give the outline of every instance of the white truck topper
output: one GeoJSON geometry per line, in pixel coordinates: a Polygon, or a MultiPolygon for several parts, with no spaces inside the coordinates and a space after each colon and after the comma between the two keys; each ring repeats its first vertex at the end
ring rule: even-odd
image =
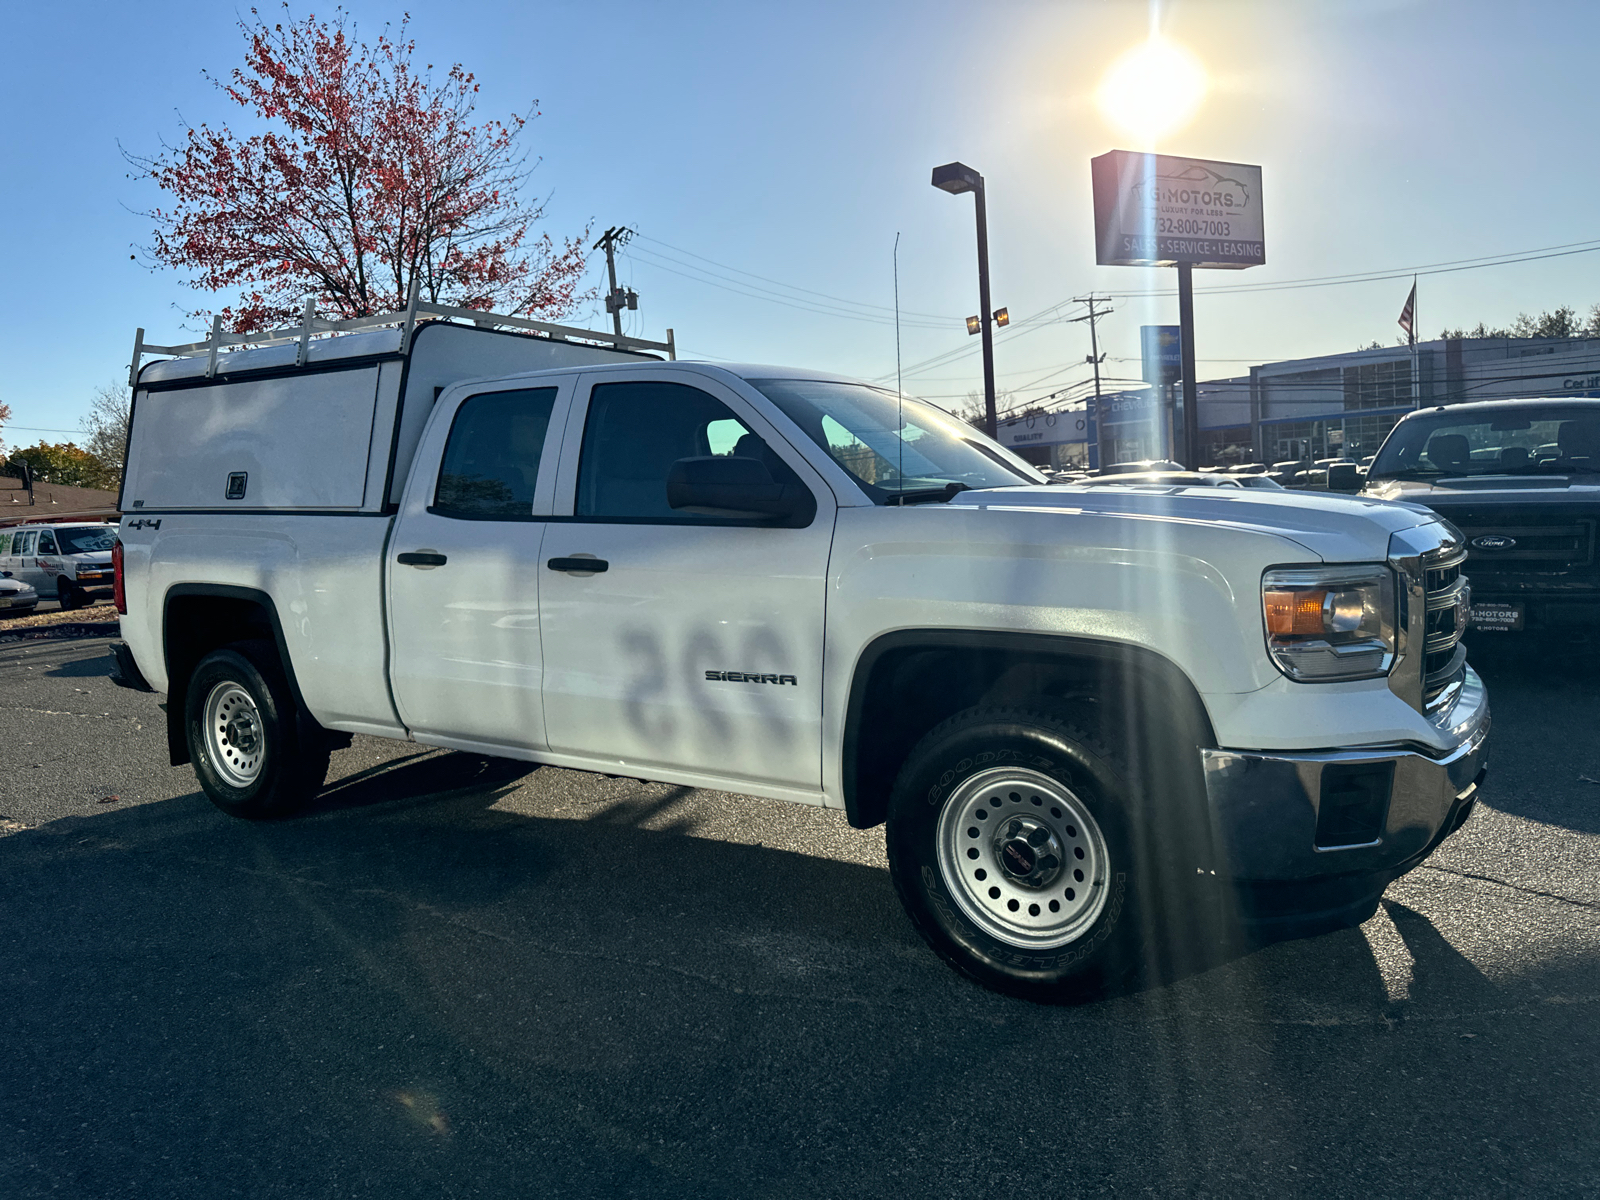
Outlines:
{"type": "Polygon", "coordinates": [[[414,300],[405,311],[343,321],[317,319],[309,304],[301,326],[247,335],[226,334],[216,321],[206,341],[174,346],[149,345],[137,330],[129,379],[138,420],[132,422],[119,508],[126,512],[233,510],[380,513],[395,503],[431,406],[445,387],[465,379],[556,368],[676,357],[672,329],[662,343],[414,300]],[[140,366],[149,352],[175,356],[140,366]]]}

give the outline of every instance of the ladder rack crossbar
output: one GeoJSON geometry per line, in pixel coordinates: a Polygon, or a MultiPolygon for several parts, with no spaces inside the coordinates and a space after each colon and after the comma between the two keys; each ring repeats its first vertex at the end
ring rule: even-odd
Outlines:
{"type": "Polygon", "coordinates": [[[675,338],[670,328],[665,343],[515,316],[422,301],[414,296],[406,310],[338,320],[316,317],[308,302],[306,318],[298,325],[250,333],[224,332],[216,321],[206,340],[163,346],[144,341],[144,329],[137,329],[128,383],[135,388],[141,361],[147,355],[163,355],[175,358],[208,357],[206,376],[215,374],[219,351],[228,347],[260,348],[299,343],[296,365],[304,365],[309,339],[316,335],[335,334],[397,326],[402,329],[402,347],[407,350],[418,319],[427,318],[448,321],[469,321],[479,328],[506,328],[529,331],[553,340],[610,346],[620,350],[661,351],[676,360],[675,338]]]}

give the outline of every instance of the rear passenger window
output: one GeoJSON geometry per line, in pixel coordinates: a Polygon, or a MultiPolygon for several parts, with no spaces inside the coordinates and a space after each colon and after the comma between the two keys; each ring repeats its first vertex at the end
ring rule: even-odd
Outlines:
{"type": "Polygon", "coordinates": [[[530,518],[540,460],[557,392],[554,387],[485,393],[467,398],[456,411],[445,449],[432,512],[443,516],[470,519],[509,519],[530,518]]]}
{"type": "Polygon", "coordinates": [[[580,462],[576,516],[619,521],[696,524],[747,524],[747,521],[690,514],[671,509],[667,499],[667,477],[672,464],[681,458],[715,455],[757,458],[766,464],[775,482],[800,483],[792,469],[717,399],[702,390],[679,383],[639,382],[597,384],[591,391],[580,462]]]}
{"type": "Polygon", "coordinates": [[[20,532],[15,535],[16,543],[14,553],[21,555],[34,555],[37,538],[37,532],[20,532]]]}

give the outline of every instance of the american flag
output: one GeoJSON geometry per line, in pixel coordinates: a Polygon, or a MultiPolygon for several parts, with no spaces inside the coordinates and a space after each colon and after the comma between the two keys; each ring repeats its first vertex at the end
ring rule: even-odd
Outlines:
{"type": "Polygon", "coordinates": [[[1415,279],[1412,288],[1405,303],[1398,319],[1398,323],[1407,333],[1409,342],[1414,343],[1414,317],[1416,305],[1417,287],[1415,279]]]}

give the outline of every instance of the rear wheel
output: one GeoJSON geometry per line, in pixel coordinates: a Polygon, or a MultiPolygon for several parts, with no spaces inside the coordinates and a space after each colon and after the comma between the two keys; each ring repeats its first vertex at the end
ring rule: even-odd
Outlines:
{"type": "Polygon", "coordinates": [[[1117,755],[1067,719],[1047,712],[982,706],[957,715],[927,734],[906,761],[891,796],[887,842],[892,876],[906,910],[925,941],[953,967],[988,987],[1038,1000],[1068,1001],[1101,994],[1130,976],[1140,963],[1140,919],[1136,911],[1138,890],[1126,771],[1117,755]]]}
{"type": "Polygon", "coordinates": [[[216,651],[202,659],[191,676],[185,708],[188,747],[198,780],[206,794],[221,810],[238,817],[255,818],[285,815],[305,804],[323,784],[329,764],[329,749],[319,727],[298,709],[271,643],[247,642],[216,651]]]}

